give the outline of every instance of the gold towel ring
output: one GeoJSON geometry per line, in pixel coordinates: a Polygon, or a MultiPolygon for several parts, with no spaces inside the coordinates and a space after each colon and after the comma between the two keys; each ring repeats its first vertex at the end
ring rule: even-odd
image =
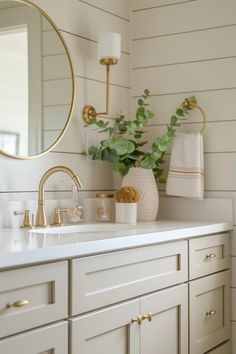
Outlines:
{"type": "Polygon", "coordinates": [[[196,108],[201,112],[203,119],[203,125],[200,131],[201,134],[203,134],[204,130],[205,130],[207,121],[205,112],[204,111],[200,106],[195,103],[190,104],[188,100],[186,98],[181,105],[181,108],[186,108],[190,110],[192,110],[196,108]]]}

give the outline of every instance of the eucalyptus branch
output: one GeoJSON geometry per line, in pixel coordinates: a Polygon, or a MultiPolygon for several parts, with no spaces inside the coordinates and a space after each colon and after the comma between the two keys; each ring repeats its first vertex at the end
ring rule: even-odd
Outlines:
{"type": "Polygon", "coordinates": [[[185,120],[191,106],[197,103],[195,97],[193,96],[186,99],[187,107],[178,107],[172,116],[165,132],[162,137],[157,137],[153,143],[150,151],[144,153],[143,147],[148,143],[141,138],[145,132],[144,128],[155,115],[148,109],[149,105],[147,101],[150,95],[149,89],[145,89],[143,95],[138,99],[137,106],[134,120],[126,119],[123,114],[119,114],[112,122],[103,120],[92,116],[88,126],[95,126],[99,133],[107,133],[108,138],[101,141],[99,146],[93,146],[89,148],[88,153],[94,160],[99,160],[111,162],[113,170],[118,171],[123,175],[127,173],[131,167],[139,166],[148,169],[153,169],[156,181],[160,183],[165,183],[163,176],[163,169],[164,157],[175,136],[176,131],[182,121],[185,120]]]}

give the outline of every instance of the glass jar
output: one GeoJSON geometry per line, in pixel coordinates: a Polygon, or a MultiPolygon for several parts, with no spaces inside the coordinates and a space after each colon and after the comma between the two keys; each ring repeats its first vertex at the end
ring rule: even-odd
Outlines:
{"type": "Polygon", "coordinates": [[[109,222],[113,221],[114,217],[114,196],[113,194],[103,193],[98,193],[100,194],[96,194],[96,221],[101,222],[109,222]]]}

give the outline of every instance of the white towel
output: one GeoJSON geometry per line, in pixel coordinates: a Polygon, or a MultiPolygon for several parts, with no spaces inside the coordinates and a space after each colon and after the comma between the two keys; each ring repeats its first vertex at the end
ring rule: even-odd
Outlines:
{"type": "Polygon", "coordinates": [[[169,195],[199,199],[203,199],[204,193],[204,167],[203,144],[203,138],[201,133],[195,133],[187,134],[181,133],[177,134],[173,142],[172,147],[168,177],[167,179],[166,192],[169,195]]]}

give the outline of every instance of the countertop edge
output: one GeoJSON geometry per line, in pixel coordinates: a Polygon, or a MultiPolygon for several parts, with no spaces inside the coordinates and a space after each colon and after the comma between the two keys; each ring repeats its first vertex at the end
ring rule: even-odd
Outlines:
{"type": "Polygon", "coordinates": [[[110,238],[74,244],[60,245],[50,247],[26,250],[22,251],[3,254],[0,258],[0,271],[12,268],[27,266],[31,266],[35,264],[52,262],[66,259],[77,258],[124,250],[134,248],[151,245],[190,239],[191,238],[224,232],[231,231],[233,227],[231,223],[204,223],[201,225],[154,232],[145,232],[141,234],[110,238]]]}

